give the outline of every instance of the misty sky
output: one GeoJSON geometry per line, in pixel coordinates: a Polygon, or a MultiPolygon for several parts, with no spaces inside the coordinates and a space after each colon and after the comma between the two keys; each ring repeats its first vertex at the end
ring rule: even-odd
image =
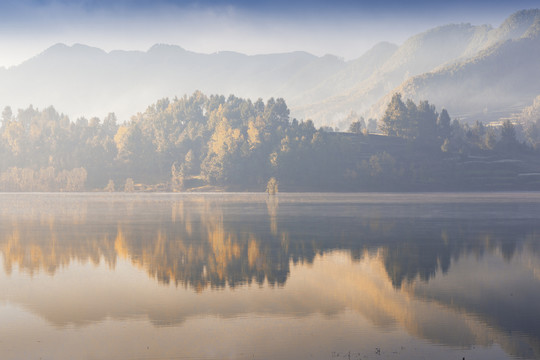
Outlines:
{"type": "Polygon", "coordinates": [[[303,50],[317,55],[332,54],[349,59],[358,57],[379,41],[388,41],[400,44],[410,36],[434,26],[450,23],[490,24],[497,27],[508,15],[518,10],[539,7],[538,0],[495,1],[455,0],[451,1],[427,0],[408,1],[398,0],[377,1],[353,0],[275,0],[271,1],[223,0],[200,1],[192,0],[1,0],[0,5],[0,66],[15,65],[59,42],[68,44],[81,43],[105,49],[146,50],[156,43],[175,44],[192,51],[210,53],[222,50],[230,50],[250,54],[281,52],[303,50]]]}

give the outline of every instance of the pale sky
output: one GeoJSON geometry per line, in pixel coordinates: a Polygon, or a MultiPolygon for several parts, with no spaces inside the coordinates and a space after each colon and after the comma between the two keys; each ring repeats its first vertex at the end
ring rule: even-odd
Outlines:
{"type": "Polygon", "coordinates": [[[518,10],[538,7],[538,0],[494,1],[481,0],[429,1],[425,0],[409,1],[389,0],[385,1],[345,0],[277,0],[262,2],[239,0],[226,1],[222,0],[205,1],[189,0],[71,0],[5,0],[0,3],[0,66],[14,66],[57,43],[73,44],[80,43],[101,48],[107,51],[116,49],[145,51],[156,43],[174,44],[195,52],[210,53],[224,50],[252,54],[298,51],[306,51],[317,55],[332,54],[348,59],[356,58],[381,40],[400,44],[410,36],[435,26],[452,23],[490,24],[497,27],[508,15],[518,10]]]}

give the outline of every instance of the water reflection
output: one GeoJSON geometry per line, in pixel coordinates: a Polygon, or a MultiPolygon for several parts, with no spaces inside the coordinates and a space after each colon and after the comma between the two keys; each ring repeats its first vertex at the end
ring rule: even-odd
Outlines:
{"type": "Polygon", "coordinates": [[[117,195],[110,197],[90,195],[2,195],[0,214],[0,246],[5,274],[0,301],[21,304],[58,326],[94,323],[111,317],[116,319],[147,317],[157,326],[183,324],[186,320],[210,315],[227,318],[259,313],[299,318],[319,314],[334,317],[352,310],[380,328],[398,325],[414,336],[448,346],[463,347],[499,345],[509,354],[525,358],[540,358],[540,221],[540,197],[531,194],[488,197],[473,194],[449,197],[383,195],[333,196],[187,195],[117,195]],[[186,288],[191,291],[177,291],[177,287],[186,288]]]}
{"type": "Polygon", "coordinates": [[[282,246],[286,240],[287,235],[281,231],[278,235],[273,202],[258,201],[252,204],[246,203],[228,204],[221,199],[210,196],[175,200],[146,198],[118,198],[94,200],[89,197],[77,198],[68,197],[58,201],[47,197],[36,203],[31,198],[13,199],[3,202],[1,218],[1,233],[0,248],[5,260],[4,267],[9,275],[14,265],[31,274],[41,271],[54,274],[59,267],[67,266],[72,260],[87,261],[97,264],[102,260],[113,269],[118,259],[129,259],[133,264],[143,268],[161,283],[183,285],[201,290],[207,287],[222,287],[227,284],[232,287],[254,281],[260,284],[266,281],[270,284],[284,284],[289,270],[289,250],[282,246]],[[269,218],[266,214],[267,208],[274,212],[269,218]],[[245,210],[251,213],[244,215],[240,213],[245,210]]]}

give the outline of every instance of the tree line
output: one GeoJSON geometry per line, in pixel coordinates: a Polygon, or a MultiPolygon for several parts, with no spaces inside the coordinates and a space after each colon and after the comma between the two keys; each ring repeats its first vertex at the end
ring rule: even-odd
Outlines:
{"type": "MultiPolygon", "coordinates": [[[[531,174],[537,163],[540,140],[540,122],[518,127],[507,120],[500,128],[489,127],[479,122],[471,126],[452,119],[446,110],[437,111],[427,100],[417,104],[410,100],[404,102],[398,93],[393,97],[379,123],[379,129],[385,136],[374,134],[374,119],[367,121],[354,114],[349,132],[334,132],[327,128],[316,129],[311,120],[301,121],[292,118],[284,99],[274,99],[253,101],[232,96],[208,95],[196,92],[188,97],[160,100],[121,125],[112,113],[103,118],[79,118],[73,121],[51,107],[41,110],[31,106],[14,114],[8,106],[3,110],[0,131],[0,191],[72,191],[95,190],[120,191],[181,191],[192,190],[277,191],[278,186],[281,191],[338,191],[464,189],[474,188],[477,180],[492,182],[493,187],[521,185],[519,177],[521,173],[531,174]],[[480,164],[481,171],[470,165],[471,161],[480,164]],[[516,160],[499,166],[498,160],[516,160]]],[[[527,186],[536,186],[533,176],[528,178],[527,186]]]]}

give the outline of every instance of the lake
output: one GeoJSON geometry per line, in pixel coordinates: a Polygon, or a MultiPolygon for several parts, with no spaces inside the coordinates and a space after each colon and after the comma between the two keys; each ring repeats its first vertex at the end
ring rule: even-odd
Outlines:
{"type": "Polygon", "coordinates": [[[328,194],[147,194],[0,194],[0,359],[454,359],[540,359],[540,193],[328,194]]]}

